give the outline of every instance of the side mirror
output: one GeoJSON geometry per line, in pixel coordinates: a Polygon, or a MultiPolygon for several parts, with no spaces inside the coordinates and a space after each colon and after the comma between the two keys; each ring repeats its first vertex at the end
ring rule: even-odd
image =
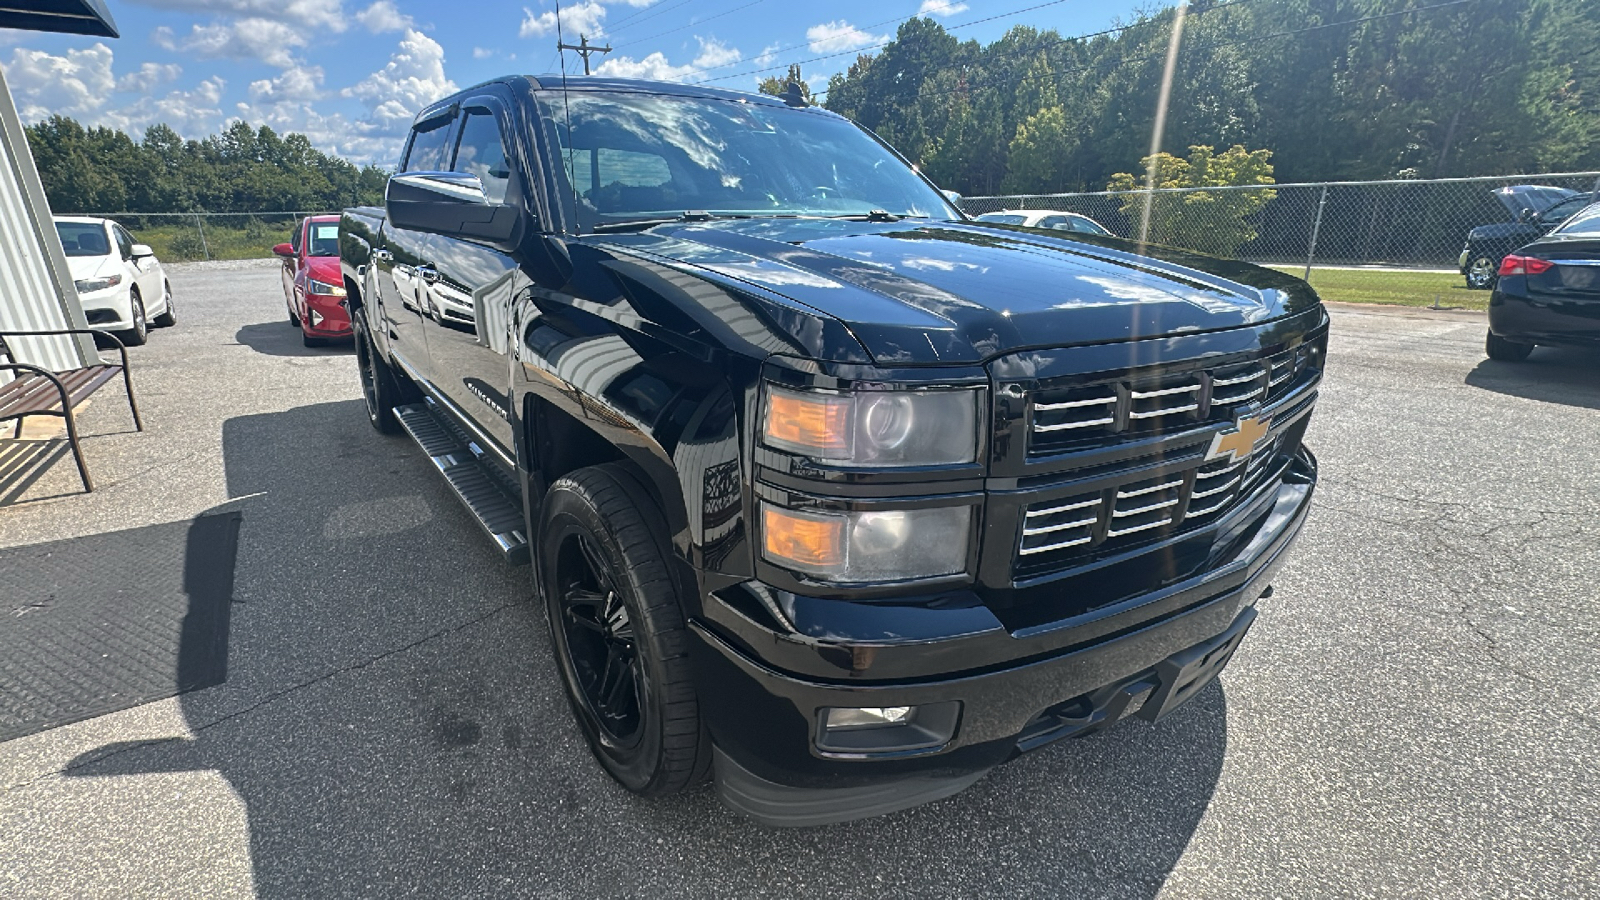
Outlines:
{"type": "Polygon", "coordinates": [[[1516,223],[1528,223],[1537,221],[1538,217],[1538,213],[1531,208],[1525,207],[1521,211],[1517,216],[1516,223]]]}
{"type": "Polygon", "coordinates": [[[131,254],[134,259],[147,258],[155,256],[155,252],[150,246],[143,244],[133,244],[131,248],[131,254]]]}
{"type": "Polygon", "coordinates": [[[453,172],[419,172],[398,173],[390,178],[386,193],[386,211],[390,223],[399,228],[478,241],[506,250],[512,250],[520,236],[523,214],[516,206],[490,203],[480,179],[472,174],[453,172]]]}
{"type": "Polygon", "coordinates": [[[281,243],[271,248],[274,255],[282,258],[291,259],[295,257],[296,253],[291,243],[281,243]]]}

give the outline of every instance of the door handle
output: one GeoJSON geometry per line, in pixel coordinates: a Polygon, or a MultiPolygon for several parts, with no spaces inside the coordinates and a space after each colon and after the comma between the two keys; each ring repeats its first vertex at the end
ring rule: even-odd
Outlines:
{"type": "Polygon", "coordinates": [[[432,266],[420,266],[415,269],[416,274],[420,276],[427,284],[436,284],[440,279],[439,273],[432,266]]]}
{"type": "Polygon", "coordinates": [[[373,259],[381,263],[390,263],[393,259],[393,253],[385,249],[374,250],[372,254],[373,259]]]}

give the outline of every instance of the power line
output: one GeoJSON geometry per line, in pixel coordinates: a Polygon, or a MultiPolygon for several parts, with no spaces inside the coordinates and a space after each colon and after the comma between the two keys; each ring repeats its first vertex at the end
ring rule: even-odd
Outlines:
{"type": "Polygon", "coordinates": [[[584,66],[584,72],[586,76],[591,74],[590,56],[595,53],[605,54],[612,52],[613,48],[608,45],[604,46],[588,44],[586,35],[580,34],[580,44],[572,45],[561,41],[558,36],[557,52],[564,50],[572,50],[576,52],[583,58],[584,66]]]}
{"type": "Polygon", "coordinates": [[[675,3],[668,3],[654,7],[647,7],[613,24],[612,31],[613,35],[625,25],[631,28],[643,22],[685,5],[692,0],[679,0],[675,3]]]}
{"type": "MultiPolygon", "coordinates": [[[[892,40],[881,43],[823,55],[791,63],[786,63],[705,80],[711,82],[743,77],[780,69],[786,69],[791,65],[800,65],[873,49],[878,49],[894,42],[892,40]]],[[[1060,4],[1068,0],[1051,0],[1032,6],[951,26],[943,30],[948,32],[1060,4]]],[[[875,28],[888,23],[879,23],[866,28],[875,28]]],[[[903,21],[917,16],[908,16],[896,21],[903,21]]]]}
{"type": "MultiPolygon", "coordinates": [[[[714,15],[654,35],[652,39],[657,39],[663,36],[691,28],[699,27],[710,21],[723,17],[766,1],[764,0],[753,0],[744,4],[714,15]]],[[[637,44],[650,39],[641,39],[617,45],[618,49],[637,44]]]]}

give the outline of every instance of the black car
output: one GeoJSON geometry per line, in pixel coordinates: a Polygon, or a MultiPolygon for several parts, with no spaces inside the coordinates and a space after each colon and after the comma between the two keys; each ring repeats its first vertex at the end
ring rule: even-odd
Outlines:
{"type": "Polygon", "coordinates": [[[1486,353],[1493,359],[1515,361],[1526,359],[1535,345],[1600,347],[1600,202],[1587,207],[1546,236],[1504,257],[1498,270],[1499,280],[1490,301],[1486,353]]]}
{"type": "Polygon", "coordinates": [[[1318,396],[1330,320],[1306,282],[1269,269],[1101,236],[974,223],[894,150],[843,118],[799,100],[624,79],[507,77],[432,104],[417,119],[383,207],[346,210],[340,248],[369,420],[381,431],[410,433],[507,560],[531,562],[557,668],[579,726],[606,772],[640,795],[671,794],[712,774],[725,802],[765,823],[806,825],[877,814],[950,795],[1021,752],[1137,717],[1155,721],[1195,696],[1230,660],[1307,516],[1318,466],[1302,442],[1318,396]]]}
{"type": "Polygon", "coordinates": [[[1471,289],[1489,289],[1493,287],[1501,258],[1514,249],[1545,234],[1595,199],[1593,193],[1579,193],[1569,189],[1535,185],[1519,185],[1497,189],[1492,193],[1513,217],[1512,221],[1475,227],[1469,231],[1459,262],[1459,269],[1471,289]]]}

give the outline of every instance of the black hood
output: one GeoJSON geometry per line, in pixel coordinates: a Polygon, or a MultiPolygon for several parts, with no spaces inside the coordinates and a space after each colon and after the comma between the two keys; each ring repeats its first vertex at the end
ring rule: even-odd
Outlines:
{"type": "Polygon", "coordinates": [[[1132,340],[1256,325],[1317,306],[1317,297],[1303,281],[1273,270],[1159,247],[1139,256],[1132,242],[1081,235],[1064,236],[984,223],[905,221],[884,224],[845,220],[768,218],[661,226],[641,234],[596,236],[589,239],[645,251],[782,295],[842,322],[880,366],[974,364],[1019,350],[1132,340]]]}

